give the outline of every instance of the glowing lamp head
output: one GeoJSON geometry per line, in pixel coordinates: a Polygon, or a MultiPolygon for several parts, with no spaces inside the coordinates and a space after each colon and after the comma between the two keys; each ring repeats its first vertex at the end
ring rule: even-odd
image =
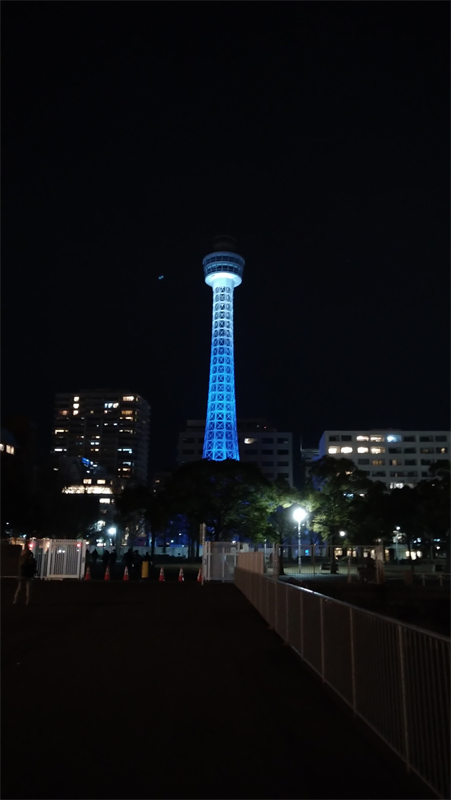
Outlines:
{"type": "Polygon", "coordinates": [[[116,527],[111,527],[108,529],[108,533],[111,535],[112,535],[116,534],[116,527]]]}
{"type": "Polygon", "coordinates": [[[308,516],[308,512],[301,508],[296,508],[293,512],[293,516],[296,522],[301,523],[308,516]]]}

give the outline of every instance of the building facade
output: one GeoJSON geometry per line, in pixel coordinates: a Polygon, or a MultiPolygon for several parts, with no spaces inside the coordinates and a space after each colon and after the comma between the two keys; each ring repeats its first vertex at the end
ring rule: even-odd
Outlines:
{"type": "Polygon", "coordinates": [[[301,464],[301,486],[305,486],[310,476],[310,471],[311,467],[315,460],[319,459],[319,448],[304,448],[301,441],[300,456],[301,464]]]}
{"type": "Polygon", "coordinates": [[[53,435],[53,454],[68,458],[81,458],[90,464],[93,469],[100,467],[121,486],[129,482],[147,486],[150,418],[150,405],[139,395],[127,392],[104,390],[70,392],[56,394],[53,435]]]}
{"type": "MultiPolygon", "coordinates": [[[[237,419],[237,434],[240,460],[246,463],[255,463],[269,480],[273,481],[280,477],[286,480],[293,487],[293,434],[289,432],[280,432],[269,426],[264,419],[237,419]]],[[[203,455],[205,420],[188,420],[186,430],[179,436],[178,459],[178,465],[202,459],[203,455]]]]}
{"type": "Polygon", "coordinates": [[[401,488],[405,485],[414,487],[419,481],[430,478],[429,467],[434,462],[449,459],[450,431],[404,431],[389,429],[385,430],[357,430],[353,431],[329,430],[324,432],[319,442],[319,457],[330,455],[336,458],[349,458],[363,471],[369,479],[382,482],[390,489],[401,488]]]}

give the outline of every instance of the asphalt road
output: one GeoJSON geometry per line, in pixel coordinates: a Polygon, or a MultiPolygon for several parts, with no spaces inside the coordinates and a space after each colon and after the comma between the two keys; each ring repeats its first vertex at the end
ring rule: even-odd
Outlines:
{"type": "Polygon", "coordinates": [[[344,798],[429,798],[432,794],[379,749],[329,696],[233,585],[201,585],[196,583],[34,582],[31,606],[12,605],[15,581],[2,581],[2,798],[68,799],[139,798],[344,798]]]}

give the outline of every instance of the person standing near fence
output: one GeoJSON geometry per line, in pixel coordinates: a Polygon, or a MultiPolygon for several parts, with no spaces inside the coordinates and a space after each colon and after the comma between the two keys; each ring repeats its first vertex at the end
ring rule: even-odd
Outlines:
{"type": "Polygon", "coordinates": [[[102,560],[104,568],[104,574],[109,566],[110,559],[110,555],[109,550],[105,549],[102,556],[102,560]]]}
{"type": "Polygon", "coordinates": [[[110,555],[110,570],[111,578],[113,578],[115,569],[115,565],[117,558],[117,554],[115,549],[113,549],[110,555]]]}
{"type": "Polygon", "coordinates": [[[36,562],[31,551],[27,544],[25,547],[19,559],[18,579],[18,583],[13,602],[16,605],[22,586],[25,586],[26,597],[25,604],[28,605],[30,597],[30,590],[31,582],[36,571],[36,562]]]}

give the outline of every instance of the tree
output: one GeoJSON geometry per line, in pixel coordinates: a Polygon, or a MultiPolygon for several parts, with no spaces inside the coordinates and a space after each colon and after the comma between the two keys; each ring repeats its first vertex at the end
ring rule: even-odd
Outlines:
{"type": "Polygon", "coordinates": [[[285,479],[280,478],[273,483],[270,490],[267,495],[269,503],[269,518],[265,532],[265,537],[277,543],[279,547],[279,575],[284,575],[283,552],[283,546],[289,536],[291,537],[294,531],[296,524],[293,518],[293,505],[301,502],[302,496],[297,489],[291,487],[285,479]]]}
{"type": "Polygon", "coordinates": [[[253,538],[263,537],[264,529],[263,519],[264,497],[270,484],[255,465],[232,460],[216,461],[201,460],[183,465],[170,478],[161,494],[167,517],[183,513],[198,530],[201,523],[206,523],[208,536],[211,540],[220,541],[233,535],[247,535],[252,534],[253,538]]]}
{"type": "Polygon", "coordinates": [[[438,461],[429,466],[430,478],[420,481],[415,488],[417,514],[421,522],[423,542],[423,546],[429,551],[429,556],[434,557],[434,541],[438,540],[440,545],[446,553],[449,561],[450,506],[450,461],[438,461]]]}
{"type": "Polygon", "coordinates": [[[145,528],[147,519],[146,515],[151,504],[151,496],[149,491],[146,487],[138,485],[134,486],[126,485],[121,494],[117,496],[115,501],[116,511],[115,520],[116,524],[128,532],[128,545],[132,546],[133,541],[145,528]]]}
{"type": "Polygon", "coordinates": [[[370,482],[362,498],[360,493],[355,497],[349,509],[348,537],[358,544],[371,544],[378,540],[386,538],[391,540],[393,529],[392,515],[390,509],[390,494],[383,483],[379,481],[370,482]]]}
{"type": "Polygon", "coordinates": [[[412,550],[412,546],[414,539],[421,537],[423,529],[422,522],[418,514],[417,499],[417,490],[406,485],[401,488],[393,489],[389,496],[389,517],[392,530],[399,526],[407,542],[411,564],[413,565],[413,561],[411,557],[412,550]]]}
{"type": "Polygon", "coordinates": [[[315,522],[316,528],[329,542],[332,546],[331,551],[332,573],[337,571],[334,548],[340,531],[348,529],[352,526],[353,520],[351,508],[353,503],[357,506],[359,494],[365,494],[370,486],[370,482],[362,471],[358,469],[354,463],[347,459],[336,459],[330,456],[325,456],[313,463],[310,472],[312,483],[319,491],[319,503],[315,515],[315,522]]]}

